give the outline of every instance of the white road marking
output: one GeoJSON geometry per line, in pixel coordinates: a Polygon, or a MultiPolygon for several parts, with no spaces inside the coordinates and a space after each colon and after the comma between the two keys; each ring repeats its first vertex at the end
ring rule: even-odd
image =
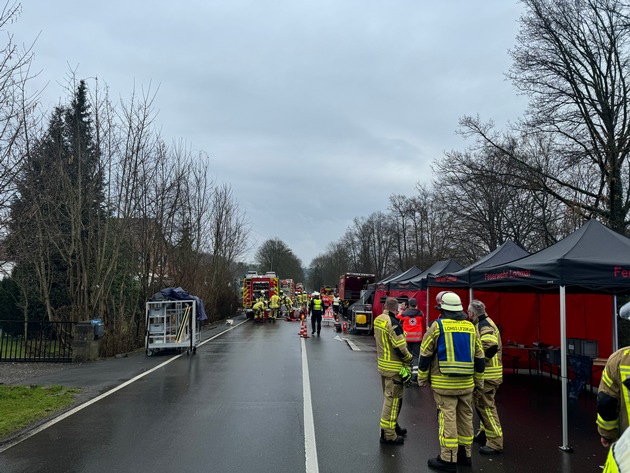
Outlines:
{"type": "Polygon", "coordinates": [[[334,339],[341,341],[345,341],[353,351],[361,351],[361,350],[352,340],[345,338],[343,338],[338,335],[334,337],[336,338],[334,339]]]}
{"type": "MultiPolygon", "coordinates": [[[[175,360],[183,356],[182,353],[171,358],[149,370],[94,398],[62,414],[39,426],[8,443],[0,447],[0,453],[5,451],[44,430],[76,413],[110,395],[118,391],[151,373],[165,366],[175,360]]],[[[248,321],[246,318],[244,321],[225,330],[210,338],[203,341],[197,345],[200,346],[232,330],[242,324],[248,321]]]]}
{"type": "Polygon", "coordinates": [[[304,426],[305,448],[305,459],[306,473],[319,473],[314,423],[308,365],[305,341],[305,339],[301,337],[302,365],[303,388],[304,410],[304,426]]]}

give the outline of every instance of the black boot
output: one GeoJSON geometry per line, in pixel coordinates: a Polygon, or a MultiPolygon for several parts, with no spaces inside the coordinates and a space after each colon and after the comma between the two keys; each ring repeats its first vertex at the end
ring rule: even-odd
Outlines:
{"type": "Polygon", "coordinates": [[[407,430],[407,429],[402,427],[398,424],[396,424],[395,431],[397,435],[404,437],[406,437],[408,431],[407,430]]]}
{"type": "Polygon", "coordinates": [[[472,458],[466,456],[466,451],[464,445],[459,445],[458,448],[457,459],[457,463],[458,465],[467,466],[472,466],[472,458]]]}
{"type": "Polygon", "coordinates": [[[480,430],[478,434],[474,436],[473,442],[476,443],[483,445],[485,445],[487,440],[485,430],[480,430]]]}
{"type": "Polygon", "coordinates": [[[380,442],[381,444],[390,445],[400,445],[404,444],[404,439],[402,436],[398,435],[395,439],[389,440],[385,439],[384,431],[385,430],[381,429],[380,434],[380,442]]]}
{"type": "Polygon", "coordinates": [[[452,462],[447,462],[441,459],[439,455],[435,458],[428,459],[428,467],[437,470],[448,472],[457,472],[457,468],[456,463],[452,462]]]}

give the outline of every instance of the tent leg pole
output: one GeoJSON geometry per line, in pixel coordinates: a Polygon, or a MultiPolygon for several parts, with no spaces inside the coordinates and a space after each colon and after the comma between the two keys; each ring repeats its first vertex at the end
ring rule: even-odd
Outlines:
{"type": "Polygon", "coordinates": [[[567,367],[567,350],[566,327],[566,293],[565,286],[560,286],[560,327],[561,349],[561,372],[562,394],[562,421],[563,445],[559,449],[569,453],[574,451],[568,444],[568,410],[567,367]]]}
{"type": "Polygon", "coordinates": [[[613,353],[619,349],[618,344],[618,331],[617,316],[618,310],[617,303],[618,305],[617,297],[616,293],[613,297],[613,315],[612,313],[613,321],[613,332],[612,349],[613,353]]]}

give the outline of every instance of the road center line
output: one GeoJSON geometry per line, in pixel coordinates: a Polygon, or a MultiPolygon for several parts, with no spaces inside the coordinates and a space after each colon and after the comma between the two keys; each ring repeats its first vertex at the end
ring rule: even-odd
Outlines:
{"type": "Polygon", "coordinates": [[[301,337],[302,365],[303,391],[304,407],[304,425],[306,473],[319,473],[315,434],[314,421],[312,406],[311,391],[305,339],[301,337]]]}

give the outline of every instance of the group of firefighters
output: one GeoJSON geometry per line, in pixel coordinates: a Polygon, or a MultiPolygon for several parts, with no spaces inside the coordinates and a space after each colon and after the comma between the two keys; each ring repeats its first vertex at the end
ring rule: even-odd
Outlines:
{"type": "MultiPolygon", "coordinates": [[[[472,299],[465,313],[459,296],[453,292],[443,291],[437,295],[436,301],[440,316],[422,333],[426,325],[422,313],[415,308],[415,299],[409,299],[410,308],[401,312],[397,299],[390,297],[386,299],[383,313],[374,320],[374,334],[377,348],[378,370],[381,376],[384,399],[380,421],[382,444],[403,445],[407,430],[397,423],[402,402],[404,387],[416,382],[421,387],[430,385],[438,413],[440,454],[428,460],[428,468],[449,472],[457,472],[457,465],[468,466],[472,464],[472,442],[481,444],[479,452],[486,455],[502,454],[503,450],[503,433],[495,402],[497,390],[502,381],[502,344],[498,327],[490,318],[482,301],[472,299]],[[478,412],[479,424],[476,435],[473,425],[473,411],[478,412]]],[[[630,470],[630,345],[619,349],[610,356],[603,371],[598,391],[596,423],[602,446],[610,449],[603,473],[617,473],[630,470]]]]}
{"type": "Polygon", "coordinates": [[[261,291],[252,307],[254,315],[254,320],[259,321],[267,319],[271,324],[279,317],[290,319],[295,319],[294,308],[309,313],[309,306],[314,299],[319,299],[323,303],[322,312],[330,305],[332,308],[336,318],[340,311],[341,303],[339,296],[335,294],[330,301],[322,298],[318,292],[314,292],[310,295],[306,292],[302,292],[295,295],[293,299],[280,289],[279,294],[274,294],[267,299],[265,291],[261,291]],[[268,317],[264,317],[267,312],[268,317]]]}
{"type": "Polygon", "coordinates": [[[444,291],[437,295],[437,307],[441,316],[424,331],[425,323],[414,299],[409,300],[410,307],[400,313],[398,299],[390,297],[386,299],[383,313],[374,320],[374,335],[376,340],[378,369],[381,376],[384,399],[380,420],[381,444],[402,445],[408,431],[397,423],[402,402],[404,387],[411,386],[413,380],[421,387],[430,385],[438,413],[440,454],[428,460],[429,468],[442,471],[457,472],[457,465],[470,466],[472,462],[472,443],[477,442],[481,444],[479,452],[488,455],[501,454],[503,450],[503,434],[495,403],[496,392],[502,380],[501,341],[498,328],[486,313],[484,304],[477,300],[471,301],[466,314],[457,293],[444,291]],[[473,425],[473,410],[477,411],[481,422],[476,436],[473,425]]]}

